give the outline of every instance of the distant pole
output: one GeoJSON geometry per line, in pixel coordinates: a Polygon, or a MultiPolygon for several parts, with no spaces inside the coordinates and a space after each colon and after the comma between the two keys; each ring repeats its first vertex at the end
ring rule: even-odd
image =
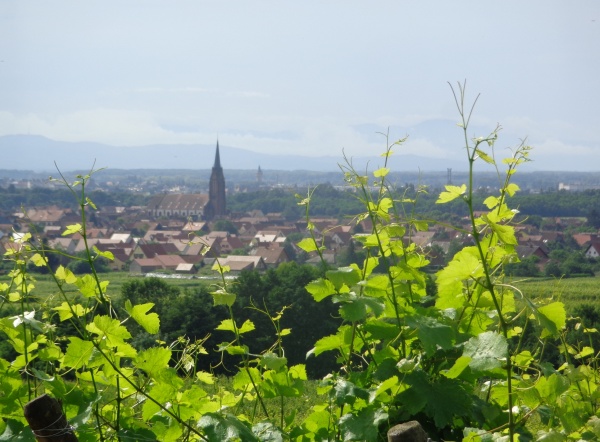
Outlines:
{"type": "Polygon", "coordinates": [[[450,185],[452,184],[452,168],[447,168],[447,184],[450,185]]]}

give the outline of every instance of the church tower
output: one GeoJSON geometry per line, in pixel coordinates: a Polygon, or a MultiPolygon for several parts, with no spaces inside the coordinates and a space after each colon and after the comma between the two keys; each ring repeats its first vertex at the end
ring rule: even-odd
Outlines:
{"type": "Polygon", "coordinates": [[[209,220],[217,218],[223,218],[226,214],[226,192],[224,176],[220,161],[219,143],[217,139],[215,159],[210,178],[209,185],[209,200],[204,210],[204,217],[209,220]]]}

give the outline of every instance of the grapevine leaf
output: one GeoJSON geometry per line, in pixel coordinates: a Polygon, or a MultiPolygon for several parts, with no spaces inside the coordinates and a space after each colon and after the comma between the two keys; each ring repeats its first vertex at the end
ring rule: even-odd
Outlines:
{"type": "Polygon", "coordinates": [[[74,275],[72,271],[66,268],[61,265],[57,269],[55,273],[55,276],[59,279],[64,281],[68,284],[72,284],[76,283],[78,278],[74,275]]]}
{"type": "Polygon", "coordinates": [[[535,385],[536,390],[539,392],[541,398],[551,404],[555,402],[559,397],[569,389],[569,382],[567,378],[558,373],[554,373],[548,377],[541,377],[535,385]]]}
{"type": "Polygon", "coordinates": [[[230,293],[222,289],[210,293],[213,297],[213,301],[215,306],[220,305],[224,305],[230,307],[234,304],[236,299],[236,294],[230,293]]]}
{"type": "Polygon", "coordinates": [[[508,195],[512,197],[516,192],[520,190],[519,186],[518,185],[514,183],[509,183],[505,190],[508,195]]]}
{"type": "Polygon", "coordinates": [[[203,431],[209,442],[236,442],[240,441],[251,442],[259,442],[259,439],[253,434],[251,429],[242,422],[237,417],[225,414],[207,413],[200,418],[197,424],[203,431]]]}
{"type": "Polygon", "coordinates": [[[373,174],[376,178],[384,177],[389,174],[390,170],[389,168],[381,168],[379,169],[374,171],[373,174]]]}
{"type": "Polygon", "coordinates": [[[407,324],[416,329],[419,337],[424,347],[427,354],[434,354],[438,346],[443,349],[447,350],[453,348],[454,336],[454,332],[452,327],[442,323],[433,318],[425,316],[414,316],[407,318],[407,324]]]}
{"type": "Polygon", "coordinates": [[[330,351],[335,350],[343,351],[349,347],[350,338],[351,334],[351,327],[347,326],[343,326],[338,328],[338,332],[334,335],[330,335],[320,339],[315,343],[315,347],[307,353],[307,358],[310,354],[314,354],[316,356],[326,351],[330,351]]]}
{"type": "Polygon", "coordinates": [[[82,295],[87,298],[94,297],[96,293],[96,283],[92,275],[87,274],[77,280],[76,283],[82,295]]]}
{"type": "Polygon", "coordinates": [[[94,317],[93,322],[88,324],[85,328],[90,332],[96,334],[100,337],[105,337],[111,346],[117,345],[123,343],[125,339],[131,338],[131,335],[127,329],[121,325],[118,319],[114,319],[104,315],[98,315],[94,317]]]}
{"type": "Polygon", "coordinates": [[[492,209],[498,205],[499,201],[498,197],[490,196],[484,200],[484,204],[486,205],[488,209],[492,209]]]}
{"type": "Polygon", "coordinates": [[[47,258],[43,257],[38,253],[35,253],[30,259],[30,261],[34,263],[35,266],[40,267],[46,265],[47,261],[48,261],[47,258]]]}
{"type": "Polygon", "coordinates": [[[279,429],[270,422],[262,422],[257,424],[252,427],[252,431],[261,442],[283,442],[284,440],[283,435],[279,429]]]}
{"type": "Polygon", "coordinates": [[[314,239],[310,238],[303,238],[298,244],[297,242],[297,246],[303,250],[308,253],[315,251],[319,248],[318,247],[314,239]]]}
{"type": "Polygon", "coordinates": [[[369,395],[368,391],[355,385],[355,384],[343,378],[338,378],[335,383],[333,393],[336,404],[341,407],[345,404],[349,404],[352,405],[359,398],[364,399],[368,399],[369,395]]]}
{"type": "Polygon", "coordinates": [[[164,347],[153,347],[138,353],[135,359],[137,367],[151,375],[153,375],[164,368],[168,367],[168,364],[171,358],[171,350],[164,347]]]}
{"type": "Polygon", "coordinates": [[[155,305],[152,303],[148,303],[132,306],[132,304],[128,299],[125,304],[125,308],[130,315],[137,323],[143,327],[145,331],[151,334],[155,334],[159,332],[160,321],[157,313],[146,313],[155,305]]]}
{"type": "Polygon", "coordinates": [[[540,323],[543,327],[541,338],[552,336],[557,336],[561,330],[566,326],[566,313],[564,305],[562,302],[554,302],[552,303],[538,308],[535,312],[535,314],[540,323]]]}
{"type": "Polygon", "coordinates": [[[240,334],[243,334],[251,331],[255,329],[254,323],[252,321],[248,320],[246,320],[238,330],[239,335],[240,334]]]}
{"type": "Polygon", "coordinates": [[[329,296],[335,294],[335,287],[330,281],[326,279],[321,278],[311,282],[305,287],[308,292],[312,295],[315,301],[319,302],[329,296]]]}
{"type": "Polygon", "coordinates": [[[78,223],[77,224],[69,225],[67,226],[65,231],[62,234],[62,236],[65,236],[80,232],[82,231],[82,225],[78,223]]]}
{"type": "Polygon", "coordinates": [[[69,337],[70,342],[68,346],[64,357],[63,364],[66,367],[71,367],[77,369],[85,365],[91,358],[94,347],[93,343],[89,341],[85,341],[76,337],[69,337]]]}
{"type": "Polygon", "coordinates": [[[465,184],[461,185],[463,186],[457,187],[459,186],[447,185],[445,186],[446,190],[445,192],[441,192],[437,201],[436,200],[436,204],[440,204],[449,202],[461,196],[465,193],[467,188],[465,184]]]}
{"type": "Polygon", "coordinates": [[[270,352],[266,352],[268,353],[263,354],[261,358],[261,365],[265,367],[266,369],[273,370],[277,371],[283,367],[287,365],[287,358],[283,357],[280,357],[274,353],[270,352]]]}
{"type": "Polygon", "coordinates": [[[95,246],[93,246],[93,250],[97,255],[105,258],[109,260],[110,261],[114,261],[114,256],[112,252],[108,251],[101,251],[95,246]]]}
{"type": "Polygon", "coordinates": [[[376,317],[380,316],[383,312],[385,308],[385,304],[380,300],[376,298],[364,297],[359,297],[352,293],[334,297],[334,302],[343,302],[343,303],[339,310],[342,318],[352,322],[360,321],[367,317],[370,310],[376,317]]]}
{"type": "Polygon", "coordinates": [[[463,372],[469,365],[471,361],[471,358],[467,356],[461,356],[456,360],[454,364],[450,369],[442,374],[448,378],[453,379],[459,377],[463,372]]]}
{"type": "Polygon", "coordinates": [[[410,413],[415,414],[423,410],[430,416],[432,416],[437,427],[442,428],[453,423],[454,416],[465,416],[472,412],[473,401],[457,381],[442,376],[432,382],[423,371],[416,371],[407,375],[404,381],[411,386],[400,393],[397,397],[400,402],[410,413]]]}
{"type": "Polygon", "coordinates": [[[332,283],[336,290],[340,290],[344,286],[351,287],[360,281],[361,279],[360,273],[358,272],[356,268],[350,267],[341,267],[336,270],[331,270],[326,272],[327,279],[332,283]]]}
{"type": "Polygon", "coordinates": [[[504,225],[498,224],[494,222],[490,219],[486,217],[486,221],[490,227],[497,235],[500,240],[505,244],[514,245],[518,244],[517,240],[515,236],[514,227],[508,225],[504,225]]]}
{"type": "Polygon", "coordinates": [[[492,157],[491,157],[484,152],[479,149],[476,149],[476,154],[484,161],[489,164],[495,164],[495,163],[492,157]]]}
{"type": "Polygon", "coordinates": [[[52,309],[53,310],[58,312],[59,314],[60,321],[64,321],[72,317],[73,317],[73,312],[78,318],[84,315],[90,310],[85,308],[80,304],[76,304],[72,305],[64,301],[61,305],[52,309]]]}
{"type": "Polygon", "coordinates": [[[469,365],[473,371],[483,371],[492,370],[501,366],[502,362],[506,360],[508,348],[508,344],[505,338],[501,335],[495,332],[489,331],[472,338],[465,344],[463,355],[471,358],[469,365]]]}
{"type": "Polygon", "coordinates": [[[380,424],[388,419],[388,414],[380,408],[368,407],[362,409],[356,414],[347,414],[341,417],[339,423],[343,436],[343,441],[365,441],[376,440],[378,435],[378,428],[380,424]]]}

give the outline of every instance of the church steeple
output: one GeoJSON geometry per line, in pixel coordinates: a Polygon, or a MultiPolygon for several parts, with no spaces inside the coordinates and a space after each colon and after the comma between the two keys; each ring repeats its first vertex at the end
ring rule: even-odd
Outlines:
{"type": "Polygon", "coordinates": [[[214,164],[213,169],[217,168],[221,168],[220,159],[219,145],[219,141],[217,139],[216,149],[215,160],[214,164]]]}
{"type": "Polygon", "coordinates": [[[226,189],[223,171],[220,160],[219,142],[217,140],[214,165],[213,165],[209,183],[209,200],[204,210],[204,217],[209,220],[216,218],[220,218],[226,216],[226,189]]]}

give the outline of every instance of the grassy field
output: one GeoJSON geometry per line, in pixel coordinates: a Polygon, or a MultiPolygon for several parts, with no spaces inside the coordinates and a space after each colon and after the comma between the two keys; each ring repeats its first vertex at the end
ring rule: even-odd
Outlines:
{"type": "MultiPolygon", "coordinates": [[[[108,295],[114,299],[116,299],[120,296],[121,288],[126,282],[143,278],[140,276],[135,276],[131,275],[127,272],[111,272],[99,274],[101,281],[109,280],[108,295]]],[[[58,293],[57,287],[54,281],[50,275],[34,275],[36,280],[35,289],[33,294],[40,299],[43,299],[58,293]]],[[[164,280],[170,285],[179,286],[182,290],[186,289],[193,290],[201,285],[213,284],[219,281],[216,279],[191,279],[169,278],[164,280]]],[[[65,286],[67,293],[77,293],[75,286],[65,286]]]]}
{"type": "Polygon", "coordinates": [[[541,297],[547,297],[564,303],[568,310],[575,306],[583,303],[590,304],[597,303],[600,299],[600,277],[582,277],[578,278],[559,279],[555,278],[534,278],[515,281],[514,284],[528,296],[532,298],[541,297]]]}

